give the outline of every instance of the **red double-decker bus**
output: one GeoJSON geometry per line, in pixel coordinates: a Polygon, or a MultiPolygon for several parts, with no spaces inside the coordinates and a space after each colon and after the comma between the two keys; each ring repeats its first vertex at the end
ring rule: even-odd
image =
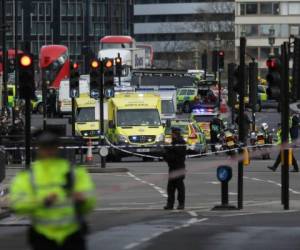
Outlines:
{"type": "Polygon", "coordinates": [[[49,88],[53,88],[58,89],[60,85],[60,82],[64,79],[69,78],[70,74],[70,61],[67,47],[62,45],[46,45],[41,47],[39,58],[39,66],[41,70],[42,76],[44,76],[50,81],[49,88]]]}

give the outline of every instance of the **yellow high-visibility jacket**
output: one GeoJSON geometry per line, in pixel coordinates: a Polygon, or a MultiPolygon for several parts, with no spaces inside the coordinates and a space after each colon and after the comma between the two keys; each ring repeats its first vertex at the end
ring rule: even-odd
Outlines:
{"type": "Polygon", "coordinates": [[[82,167],[71,167],[69,162],[63,159],[49,159],[37,161],[32,164],[31,170],[20,172],[13,180],[10,187],[10,200],[12,210],[19,214],[28,215],[31,219],[33,228],[39,233],[43,235],[47,238],[55,241],[61,245],[67,237],[80,229],[80,223],[78,218],[78,214],[83,215],[92,210],[96,200],[93,194],[94,189],[94,185],[87,171],[82,167]],[[80,207],[80,212],[76,212],[75,206],[71,196],[70,192],[82,192],[86,198],[85,202],[80,207]],[[51,206],[46,207],[44,200],[51,194],[56,194],[58,198],[56,202],[51,206]],[[67,190],[66,185],[70,172],[73,177],[73,186],[72,190],[67,190]]]}

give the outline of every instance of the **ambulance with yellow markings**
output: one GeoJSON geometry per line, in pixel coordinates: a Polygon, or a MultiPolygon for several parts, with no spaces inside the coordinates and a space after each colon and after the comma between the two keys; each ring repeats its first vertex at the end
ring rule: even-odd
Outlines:
{"type": "MultiPolygon", "coordinates": [[[[159,95],[154,93],[135,93],[129,92],[127,93],[116,93],[114,97],[108,100],[108,127],[107,136],[110,143],[114,145],[111,152],[112,160],[119,161],[123,157],[131,155],[127,152],[131,152],[143,155],[153,155],[157,156],[162,154],[162,148],[160,147],[164,142],[164,129],[160,119],[161,109],[161,100],[159,95]],[[123,150],[117,150],[118,147],[123,150]]],[[[144,156],[143,160],[151,159],[144,156]]]]}

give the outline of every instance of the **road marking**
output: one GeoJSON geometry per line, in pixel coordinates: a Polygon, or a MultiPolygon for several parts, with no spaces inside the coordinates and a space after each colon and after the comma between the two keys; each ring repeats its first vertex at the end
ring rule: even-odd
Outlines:
{"type": "Polygon", "coordinates": [[[197,217],[198,216],[196,212],[194,211],[189,211],[187,212],[190,216],[195,217],[197,217]]]}
{"type": "MultiPolygon", "coordinates": [[[[255,178],[251,178],[247,177],[247,179],[250,179],[254,181],[259,181],[267,183],[276,185],[276,186],[280,187],[282,186],[281,183],[271,180],[266,180],[255,178]]],[[[300,193],[300,191],[294,190],[296,189],[289,188],[289,190],[291,193],[299,195],[300,193]]]]}
{"type": "Polygon", "coordinates": [[[174,228],[167,229],[160,232],[157,232],[151,235],[150,237],[144,238],[140,240],[129,244],[124,247],[125,250],[129,250],[137,247],[146,242],[148,242],[152,240],[165,233],[181,229],[186,228],[193,225],[194,224],[206,221],[209,218],[196,219],[198,218],[192,218],[182,225],[173,227],[174,228]]]}
{"type": "Polygon", "coordinates": [[[130,172],[126,173],[135,180],[141,183],[148,185],[154,189],[158,192],[159,192],[162,197],[166,198],[168,197],[166,192],[165,191],[165,190],[158,186],[153,183],[151,183],[145,180],[143,180],[130,172]]]}

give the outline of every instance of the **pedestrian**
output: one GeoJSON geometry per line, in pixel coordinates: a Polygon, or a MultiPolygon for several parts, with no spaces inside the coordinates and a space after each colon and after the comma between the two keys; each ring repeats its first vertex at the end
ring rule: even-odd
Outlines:
{"type": "Polygon", "coordinates": [[[31,225],[29,229],[28,236],[29,243],[33,250],[85,250],[85,235],[87,230],[87,226],[84,219],[85,215],[92,210],[95,202],[95,197],[91,194],[94,188],[93,182],[85,169],[81,167],[73,167],[68,160],[59,157],[58,147],[59,141],[56,133],[49,131],[44,131],[39,133],[37,140],[38,151],[37,154],[37,159],[31,166],[32,169],[18,173],[11,183],[10,190],[10,195],[11,209],[16,213],[22,215],[27,215],[31,220],[31,225]]]}
{"type": "MultiPolygon", "coordinates": [[[[281,162],[281,153],[280,151],[276,159],[276,160],[273,165],[274,166],[268,166],[269,169],[275,172],[280,164],[281,162]]],[[[277,137],[277,145],[281,146],[280,145],[282,144],[281,135],[282,131],[281,128],[281,124],[278,124],[277,137]]],[[[297,161],[294,156],[294,154],[292,151],[292,162],[293,168],[294,166],[293,172],[299,172],[299,169],[297,161]]],[[[291,143],[291,137],[289,134],[289,143],[291,143]]]]}
{"type": "Polygon", "coordinates": [[[214,117],[210,124],[210,128],[211,144],[211,148],[212,152],[216,152],[215,145],[218,141],[219,140],[218,136],[222,131],[225,127],[223,122],[221,118],[219,113],[215,118],[214,117]]]}
{"type": "Polygon", "coordinates": [[[299,130],[299,119],[297,115],[293,115],[291,119],[291,125],[290,132],[291,138],[293,142],[296,142],[297,138],[298,140],[299,130]]]}
{"type": "Polygon", "coordinates": [[[53,89],[49,89],[48,98],[47,97],[48,104],[48,106],[47,104],[49,110],[48,111],[48,115],[51,119],[51,117],[55,118],[56,114],[56,99],[57,99],[55,90],[53,89]]]}
{"type": "Polygon", "coordinates": [[[171,130],[172,142],[170,146],[166,147],[165,151],[165,155],[164,157],[167,163],[169,168],[169,172],[167,190],[168,194],[167,205],[163,208],[166,210],[171,210],[174,208],[175,198],[176,189],[178,194],[178,205],[177,209],[182,210],[185,208],[185,186],[184,181],[186,172],[185,167],[186,149],[186,145],[185,141],[181,135],[181,131],[180,128],[173,127],[171,130]]]}

